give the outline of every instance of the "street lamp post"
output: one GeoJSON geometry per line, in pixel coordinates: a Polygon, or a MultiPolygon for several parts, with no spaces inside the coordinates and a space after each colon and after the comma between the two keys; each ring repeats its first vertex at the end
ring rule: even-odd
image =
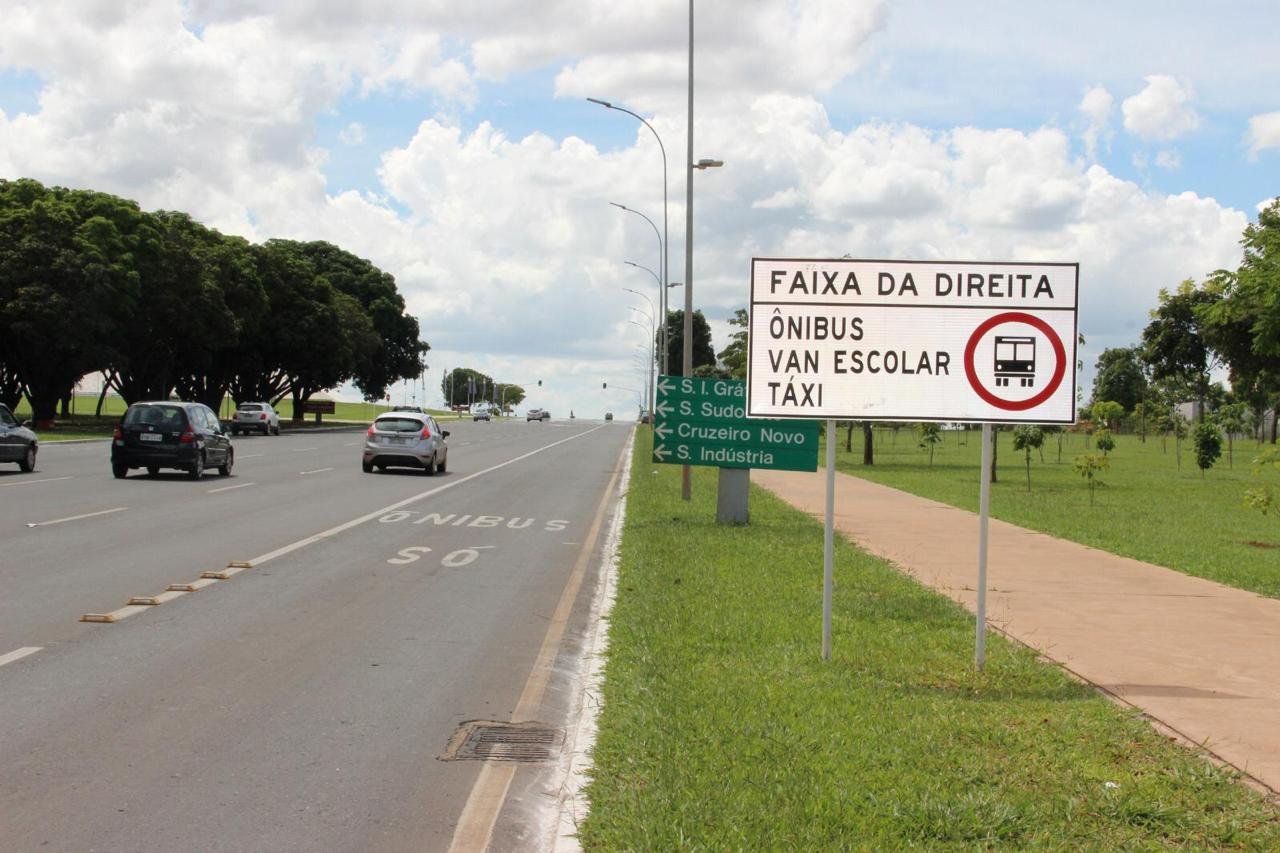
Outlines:
{"type": "MultiPolygon", "coordinates": [[[[666,249],[663,236],[659,233],[656,225],[651,218],[639,211],[621,204],[610,202],[610,204],[624,211],[633,213],[641,217],[650,224],[654,231],[659,243],[659,261],[665,263],[664,256],[666,249]]],[[[661,300],[663,302],[664,316],[665,319],[665,288],[659,286],[661,300]]],[[[666,323],[664,321],[663,326],[665,338],[666,323]]],[[[668,348],[665,344],[664,339],[664,353],[668,348]]],[[[667,367],[664,363],[663,368],[664,373],[667,367]]]]}
{"type": "Polygon", "coordinates": [[[656,359],[654,351],[657,336],[656,319],[651,313],[647,313],[633,306],[631,310],[650,320],[649,335],[650,333],[649,346],[650,363],[647,375],[648,395],[647,395],[649,410],[652,411],[655,404],[654,394],[656,394],[654,372],[656,359]]]}
{"type": "MultiPolygon", "coordinates": [[[[631,115],[642,123],[652,132],[660,147],[663,163],[663,225],[661,253],[661,262],[662,284],[669,282],[668,192],[667,159],[663,142],[657,132],[649,122],[639,115],[625,108],[600,99],[588,98],[590,102],[631,115]]],[[[667,321],[668,305],[665,285],[661,290],[661,305],[663,338],[662,345],[662,373],[668,372],[667,353],[669,346],[667,339],[667,321]]]]}
{"type": "Polygon", "coordinates": [[[654,391],[653,357],[654,339],[656,336],[656,331],[651,323],[646,330],[646,325],[631,319],[627,321],[649,332],[649,353],[650,365],[645,378],[645,384],[646,386],[644,396],[649,403],[650,411],[652,411],[654,391]]]}
{"type": "Polygon", "coordinates": [[[669,357],[669,350],[668,333],[666,319],[666,291],[671,285],[663,286],[662,279],[652,270],[645,266],[629,261],[623,261],[628,265],[645,271],[655,278],[659,288],[659,305],[657,309],[661,309],[662,320],[658,330],[661,336],[661,349],[658,355],[659,373],[665,373],[667,366],[666,362],[669,357]]]}
{"type": "MultiPolygon", "coordinates": [[[[650,392],[648,400],[651,413],[656,402],[654,398],[656,384],[653,375],[654,366],[657,360],[654,356],[654,349],[657,345],[657,319],[654,312],[655,307],[651,299],[639,291],[629,288],[623,290],[643,297],[650,306],[650,313],[647,315],[651,322],[651,345],[650,349],[651,361],[649,376],[649,383],[650,392]]],[[[632,310],[640,311],[633,306],[632,310]]]]}
{"type": "MultiPolygon", "coordinates": [[[[692,319],[693,305],[693,274],[692,270],[693,246],[693,173],[695,169],[703,170],[723,166],[723,161],[704,159],[695,162],[693,158],[694,136],[694,1],[689,1],[689,36],[687,114],[686,203],[685,280],[683,330],[683,376],[691,377],[693,369],[693,323],[692,319]]],[[[691,467],[685,464],[682,468],[682,498],[687,501],[691,500],[691,467]]]]}

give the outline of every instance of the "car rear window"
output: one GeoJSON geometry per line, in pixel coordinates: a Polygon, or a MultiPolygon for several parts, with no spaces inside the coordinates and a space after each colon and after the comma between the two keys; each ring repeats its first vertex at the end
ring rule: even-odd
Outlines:
{"type": "Polygon", "coordinates": [[[168,427],[181,427],[186,425],[186,416],[182,407],[170,405],[134,405],[127,410],[124,420],[124,425],[148,425],[168,427]]]}
{"type": "Polygon", "coordinates": [[[375,429],[379,431],[392,432],[415,432],[423,429],[423,422],[419,420],[415,419],[400,417],[378,418],[374,424],[375,429]]]}
{"type": "Polygon", "coordinates": [[[247,403],[249,404],[241,404],[238,408],[239,411],[251,412],[262,411],[264,407],[260,404],[247,403]]]}

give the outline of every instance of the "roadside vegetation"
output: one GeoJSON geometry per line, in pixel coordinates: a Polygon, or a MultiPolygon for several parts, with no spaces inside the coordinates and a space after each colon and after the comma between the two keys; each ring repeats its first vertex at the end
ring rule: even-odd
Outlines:
{"type": "MultiPolygon", "coordinates": [[[[887,565],[837,538],[833,660],[821,662],[822,526],[762,490],[752,489],[750,525],[737,527],[715,525],[715,471],[694,467],[694,501],[679,499],[679,467],[650,464],[651,433],[639,429],[610,638],[589,816],[580,833],[585,849],[898,849],[910,846],[1023,847],[1110,849],[1238,846],[1257,849],[1280,848],[1280,818],[1259,794],[1157,734],[1136,714],[1117,707],[1020,646],[991,636],[986,673],[973,671],[972,618],[953,602],[916,584],[887,565]]],[[[1025,494],[1023,479],[1011,477],[1011,489],[1025,494]]],[[[949,435],[934,466],[946,463],[949,435]]],[[[913,440],[903,449],[924,456],[913,440]]]]}
{"type": "Polygon", "coordinates": [[[318,391],[351,381],[367,400],[380,400],[398,380],[421,376],[430,345],[419,339],[419,321],[407,312],[394,278],[368,261],[327,242],[274,239],[257,244],[207,228],[180,211],[142,211],[136,202],[101,192],[45,186],[32,179],[0,180],[0,330],[0,401],[12,408],[25,397],[40,425],[55,422],[60,406],[82,376],[102,371],[109,386],[127,401],[168,398],[172,392],[215,409],[227,393],[238,401],[291,399],[296,405],[318,391]]]}
{"type": "MultiPolygon", "coordinates": [[[[1247,495],[1268,483],[1247,461],[1262,451],[1254,441],[1237,442],[1236,451],[1243,463],[1228,468],[1220,463],[1202,471],[1192,452],[1183,453],[1180,465],[1171,438],[1166,442],[1150,436],[1145,443],[1133,435],[1114,435],[1108,455],[1086,447],[1087,436],[1081,432],[1049,436],[1035,452],[1015,451],[1013,431],[998,432],[998,479],[991,488],[991,516],[1017,525],[1268,596],[1280,598],[1280,530],[1273,519],[1247,506],[1247,495]]],[[[837,467],[842,472],[976,512],[979,499],[981,431],[942,431],[943,439],[932,451],[932,464],[907,430],[875,429],[875,465],[864,467],[858,443],[850,454],[838,443],[837,467]]]]}

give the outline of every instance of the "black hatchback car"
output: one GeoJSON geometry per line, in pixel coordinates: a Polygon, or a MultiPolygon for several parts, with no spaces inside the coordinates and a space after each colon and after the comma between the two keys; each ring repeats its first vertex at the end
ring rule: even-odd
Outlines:
{"type": "Polygon", "coordinates": [[[9,408],[0,403],[0,462],[16,462],[22,472],[30,472],[34,470],[38,445],[38,439],[35,433],[31,431],[29,422],[19,423],[9,408]]]}
{"type": "Polygon", "coordinates": [[[144,468],[153,476],[162,468],[185,470],[192,479],[201,479],[206,468],[216,467],[222,476],[230,475],[234,460],[234,451],[231,440],[213,411],[200,403],[163,401],[159,402],[142,402],[131,405],[114,431],[111,452],[112,473],[117,478],[125,478],[130,469],[144,468]]]}

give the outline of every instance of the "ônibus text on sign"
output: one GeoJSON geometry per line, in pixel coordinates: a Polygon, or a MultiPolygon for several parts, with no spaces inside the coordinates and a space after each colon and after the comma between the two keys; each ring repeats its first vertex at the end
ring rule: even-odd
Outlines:
{"type": "Polygon", "coordinates": [[[757,258],[752,261],[747,412],[749,417],[824,419],[1044,423],[1071,423],[1075,421],[1078,263],[953,262],[839,259],[835,260],[757,258]]]}

